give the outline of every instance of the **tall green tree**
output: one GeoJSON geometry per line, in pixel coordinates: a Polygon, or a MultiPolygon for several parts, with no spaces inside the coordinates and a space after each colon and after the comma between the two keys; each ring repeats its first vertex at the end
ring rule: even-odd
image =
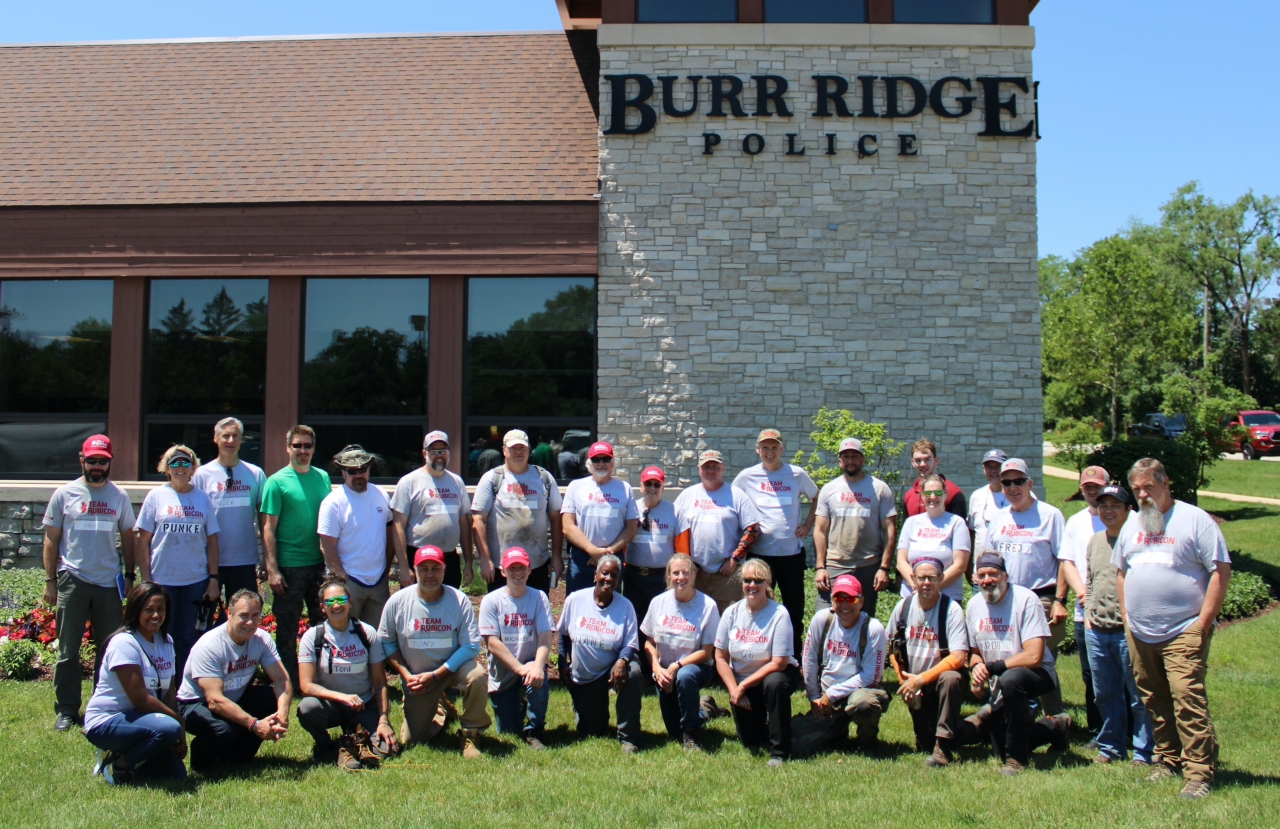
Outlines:
{"type": "Polygon", "coordinates": [[[1096,388],[1104,391],[1109,401],[1111,438],[1121,435],[1121,402],[1125,395],[1168,362],[1184,359],[1194,322],[1170,274],[1162,270],[1146,246],[1123,234],[1100,240],[1084,252],[1069,268],[1069,279],[1062,275],[1042,309],[1045,376],[1077,388],[1096,388]]]}

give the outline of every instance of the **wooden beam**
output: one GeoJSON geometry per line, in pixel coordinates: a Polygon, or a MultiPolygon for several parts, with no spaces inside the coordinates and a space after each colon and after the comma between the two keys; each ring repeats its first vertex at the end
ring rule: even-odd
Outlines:
{"type": "Polygon", "coordinates": [[[894,0],[867,0],[867,18],[869,23],[894,23],[894,0]]]}
{"type": "Polygon", "coordinates": [[[1030,24],[1029,17],[1031,5],[1027,0],[996,0],[996,24],[1001,25],[1007,25],[1026,26],[1030,24]]]}
{"type": "Polygon", "coordinates": [[[297,275],[271,277],[269,282],[266,384],[264,405],[263,464],[265,473],[271,474],[288,464],[285,438],[287,430],[298,423],[300,410],[304,307],[304,277],[297,275]]]}
{"type": "Polygon", "coordinates": [[[467,278],[460,276],[443,276],[431,278],[428,371],[428,423],[431,430],[443,430],[449,435],[452,449],[449,469],[463,475],[462,461],[467,457],[467,442],[463,430],[465,344],[467,331],[465,305],[467,278]]]}
{"type": "Polygon", "coordinates": [[[764,22],[764,0],[738,0],[738,22],[743,23],[760,23],[764,22]]]}
{"type": "Polygon", "coordinates": [[[111,342],[108,433],[113,445],[112,477],[118,481],[135,481],[140,479],[142,444],[142,414],[145,390],[144,373],[144,353],[147,324],[146,313],[147,280],[117,277],[114,281],[111,342]]]}
{"type": "Polygon", "coordinates": [[[603,24],[636,23],[636,6],[637,0],[602,0],[601,18],[603,24]]]}

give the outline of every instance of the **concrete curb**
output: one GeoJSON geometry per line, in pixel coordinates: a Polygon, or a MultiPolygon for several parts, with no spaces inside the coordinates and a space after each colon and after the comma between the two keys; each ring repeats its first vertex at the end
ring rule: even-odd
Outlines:
{"type": "MultiPolygon", "coordinates": [[[[1273,506],[1280,506],[1280,499],[1255,496],[1248,496],[1204,490],[1200,490],[1197,494],[1202,497],[1214,498],[1233,502],[1262,504],[1273,506]]],[[[1076,473],[1056,467],[1045,465],[1043,469],[1046,476],[1065,479],[1077,479],[1076,473]]]]}

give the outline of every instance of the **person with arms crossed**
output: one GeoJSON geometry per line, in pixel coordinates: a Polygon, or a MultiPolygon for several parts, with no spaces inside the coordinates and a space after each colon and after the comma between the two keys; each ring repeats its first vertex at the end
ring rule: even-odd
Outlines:
{"type": "MultiPolygon", "coordinates": [[[[433,545],[445,551],[446,559],[445,585],[458,588],[472,583],[474,558],[470,512],[470,498],[462,478],[447,468],[450,458],[449,437],[444,431],[428,432],[423,441],[424,466],[402,477],[395,488],[391,501],[395,525],[395,540],[397,561],[407,561],[407,550],[433,545]],[[460,544],[465,568],[457,552],[460,544]]],[[[405,565],[400,571],[400,582],[402,587],[413,583],[413,570],[405,565]]]]}
{"type": "Polygon", "coordinates": [[[176,699],[188,733],[192,735],[190,761],[192,770],[207,774],[226,765],[247,762],[255,756],[264,740],[278,741],[287,735],[293,688],[281,664],[274,642],[260,627],[262,619],[262,599],[257,593],[245,590],[233,595],[226,622],[206,632],[192,649],[176,699]],[[271,686],[251,684],[259,664],[265,670],[271,686]]]}
{"type": "Polygon", "coordinates": [[[219,579],[224,601],[242,589],[256,592],[258,588],[260,505],[265,476],[261,468],[240,459],[239,454],[244,434],[243,422],[233,417],[226,417],[214,426],[214,442],[218,450],[217,461],[201,465],[192,478],[192,484],[210,498],[219,527],[219,579]]]}
{"type": "Polygon", "coordinates": [[[449,686],[459,690],[464,706],[460,719],[459,745],[463,757],[470,760],[482,757],[477,743],[480,733],[492,723],[486,708],[487,675],[475,661],[481,644],[472,602],[457,589],[444,585],[445,559],[442,549],[426,545],[416,551],[414,560],[416,587],[402,589],[393,594],[385,607],[378,632],[390,668],[402,679],[404,716],[399,741],[406,746],[431,740],[444,727],[441,698],[449,686]]]}
{"type": "Polygon", "coordinates": [[[503,553],[502,574],[506,582],[505,586],[486,595],[480,605],[479,631],[488,652],[488,693],[499,733],[521,734],[527,745],[534,750],[545,750],[545,728],[549,691],[547,664],[556,629],[549,599],[544,591],[528,587],[529,561],[527,553],[519,547],[512,547],[503,553]]]}
{"type": "Polygon", "coordinates": [[[337,745],[337,766],[348,771],[380,767],[380,755],[394,753],[398,748],[389,718],[389,700],[383,651],[375,627],[352,618],[350,594],[343,579],[331,576],[320,587],[320,603],[325,617],[323,623],[312,628],[302,637],[299,658],[300,690],[304,697],[298,708],[298,722],[314,739],[313,762],[325,762],[335,745],[328,733],[330,728],[339,727],[344,735],[337,745]]]}
{"type": "Polygon", "coordinates": [[[475,542],[479,550],[481,575],[493,591],[501,588],[505,582],[497,569],[500,565],[502,552],[513,546],[522,547],[530,557],[531,567],[528,585],[546,592],[550,590],[550,573],[565,574],[562,556],[563,534],[560,513],[562,502],[559,490],[550,472],[529,464],[529,438],[522,430],[509,430],[502,439],[505,462],[490,469],[481,476],[471,503],[471,518],[475,542]],[[548,530],[551,538],[550,550],[547,544],[548,530]]]}
{"type": "Polygon", "coordinates": [[[79,460],[83,476],[56,489],[44,512],[43,564],[46,575],[43,600],[55,608],[55,625],[63,633],[58,640],[58,654],[53,676],[55,731],[69,731],[78,721],[82,696],[80,648],[83,630],[88,622],[95,651],[94,682],[100,678],[101,661],[110,635],[121,626],[121,557],[124,564],[123,589],[132,590],[135,577],[135,515],[128,495],[109,480],[112,457],[112,444],[106,435],[92,435],[83,442],[79,460]],[[118,532],[122,550],[115,549],[118,532]]]}
{"type": "Polygon", "coordinates": [[[958,603],[963,601],[964,574],[968,571],[971,551],[968,528],[963,519],[952,513],[945,512],[945,481],[938,475],[929,475],[923,483],[922,493],[927,511],[909,517],[903,525],[897,553],[897,569],[902,578],[901,596],[907,598],[915,591],[914,562],[925,556],[942,562],[944,566],[940,588],[950,599],[958,603]]]}
{"type": "MultiPolygon", "coordinates": [[[[923,483],[927,476],[937,474],[940,464],[937,447],[931,440],[920,438],[911,447],[911,463],[918,476],[914,484],[904,495],[904,508],[908,517],[926,511],[922,493],[923,483]]],[[[958,515],[963,519],[968,515],[965,495],[959,487],[942,476],[944,481],[946,490],[945,511],[958,515]]]]}
{"type": "Polygon", "coordinates": [[[298,424],[287,431],[286,440],[289,464],[269,477],[263,489],[262,511],[264,552],[269,585],[274,595],[272,610],[276,618],[276,642],[282,663],[294,687],[298,685],[297,662],[298,627],[305,603],[308,619],[321,619],[317,596],[325,566],[317,532],[320,505],[332,490],[329,474],[310,465],[316,446],[316,432],[308,426],[298,424]]]}
{"type": "Polygon", "coordinates": [[[99,751],[95,770],[111,785],[131,782],[135,773],[149,777],[183,780],[187,774],[182,762],[187,750],[182,717],[177,712],[174,644],[168,634],[169,598],[162,587],[145,581],[132,589],[126,602],[123,625],[108,640],[103,658],[103,668],[85,713],[85,736],[99,751]]]}
{"type": "Polygon", "coordinates": [[[157,468],[169,478],[167,485],[152,490],[144,500],[138,516],[138,569],[143,581],[152,581],[164,587],[171,599],[171,634],[174,640],[177,672],[181,674],[189,653],[204,628],[197,626],[212,621],[212,613],[219,599],[219,527],[212,503],[206,494],[192,485],[191,480],[199,462],[192,449],[176,444],[164,453],[157,468]]]}
{"type": "Polygon", "coordinates": [[[1101,726],[1101,716],[1095,702],[1095,691],[1092,679],[1085,622],[1086,583],[1085,578],[1088,568],[1088,547],[1092,538],[1105,527],[1098,513],[1097,502],[1102,489],[1110,483],[1109,473],[1101,466],[1088,466],[1081,472],[1079,490],[1088,507],[1066,519],[1063,537],[1063,550],[1065,554],[1061,566],[1061,576],[1074,593],[1076,600],[1072,609],[1074,613],[1074,634],[1081,667],[1081,676],[1085,690],[1086,722],[1091,741],[1096,742],[1101,726]]]}
{"type": "Polygon", "coordinates": [[[700,453],[698,464],[700,482],[682,491],[674,503],[677,519],[676,551],[690,555],[698,569],[695,587],[712,598],[722,612],[741,597],[741,574],[737,571],[760,536],[761,517],[752,502],[739,488],[723,484],[724,462],[722,454],[716,450],[706,450],[700,453]]]}
{"type": "Polygon", "coordinates": [[[1154,782],[1173,777],[1181,770],[1185,782],[1180,796],[1198,800],[1211,794],[1219,747],[1209,710],[1205,682],[1211,638],[1231,578],[1231,563],[1224,537],[1213,518],[1201,508],[1173,499],[1168,474],[1160,461],[1143,457],[1129,470],[1128,481],[1138,501],[1139,511],[1129,518],[1116,541],[1112,561],[1118,569],[1117,590],[1127,623],[1129,648],[1137,687],[1153,726],[1155,745],[1153,767],[1148,779],[1154,782]]]}
{"type": "Polygon", "coordinates": [[[560,511],[564,537],[568,542],[570,557],[566,591],[570,593],[593,585],[596,562],[605,555],[620,555],[636,534],[639,514],[631,487],[627,482],[613,478],[614,452],[612,445],[606,442],[596,442],[589,447],[588,456],[590,476],[571,481],[567,488],[560,511]]]}
{"type": "Polygon", "coordinates": [[[896,508],[892,489],[883,481],[867,474],[862,443],[858,438],[845,438],[840,444],[838,456],[843,475],[823,485],[818,496],[815,512],[814,542],[816,561],[817,610],[830,607],[830,588],[834,579],[846,573],[854,575],[861,583],[865,612],[875,616],[878,592],[890,586],[896,538],[896,508]]]}

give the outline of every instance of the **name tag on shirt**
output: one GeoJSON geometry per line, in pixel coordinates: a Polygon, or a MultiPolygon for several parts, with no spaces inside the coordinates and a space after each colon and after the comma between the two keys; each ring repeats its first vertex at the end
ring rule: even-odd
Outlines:
{"type": "Polygon", "coordinates": [[[1002,554],[1018,554],[1030,551],[1031,545],[1018,542],[1010,542],[1002,541],[995,544],[996,551],[1002,554]]]}
{"type": "Polygon", "coordinates": [[[654,533],[640,537],[640,541],[652,544],[665,544],[667,540],[667,535],[663,533],[654,533]]]}
{"type": "Polygon", "coordinates": [[[358,675],[366,673],[367,669],[367,661],[351,662],[339,659],[334,659],[331,666],[325,663],[329,673],[333,674],[352,675],[358,675]]]}
{"type": "Polygon", "coordinates": [[[660,643],[675,647],[696,649],[698,646],[695,635],[691,634],[665,633],[658,633],[654,638],[660,643]]]}
{"type": "Polygon", "coordinates": [[[1171,552],[1149,550],[1134,554],[1129,560],[1130,566],[1142,564],[1147,565],[1172,567],[1174,564],[1174,558],[1171,552]]]}
{"type": "Polygon", "coordinates": [[[789,505],[793,503],[793,495],[787,494],[775,493],[773,497],[776,499],[776,503],[780,505],[789,505]]]}
{"type": "Polygon", "coordinates": [[[235,676],[229,678],[224,681],[224,690],[236,690],[245,686],[249,683],[253,675],[252,673],[248,673],[247,675],[235,676]]]}
{"type": "Polygon", "coordinates": [[[95,531],[104,532],[114,531],[116,525],[114,521],[105,519],[91,518],[75,519],[74,527],[77,532],[95,531]]]}
{"type": "Polygon", "coordinates": [[[871,513],[869,509],[860,505],[852,504],[853,505],[842,506],[838,507],[834,510],[835,514],[841,517],[850,517],[869,518],[871,513]]]}
{"type": "Polygon", "coordinates": [[[518,647],[529,639],[523,634],[518,632],[514,633],[508,633],[504,632],[501,636],[501,640],[503,644],[509,647],[518,647]]]}
{"type": "Polygon", "coordinates": [[[450,505],[438,502],[426,505],[424,512],[425,515],[451,515],[457,513],[459,509],[457,505],[450,505]]]}
{"type": "Polygon", "coordinates": [[[701,511],[693,515],[693,522],[720,523],[722,519],[721,515],[719,511],[701,511]]]}
{"type": "Polygon", "coordinates": [[[217,506],[224,508],[230,508],[247,507],[251,506],[251,498],[247,495],[224,496],[216,500],[217,506]]]}
{"type": "Polygon", "coordinates": [[[409,636],[408,641],[409,647],[416,650],[431,650],[451,647],[453,643],[453,637],[451,633],[421,633],[409,636]]]}
{"type": "Polygon", "coordinates": [[[618,510],[610,505],[604,504],[591,504],[586,507],[584,511],[584,515],[599,517],[610,518],[617,515],[618,510]]]}

